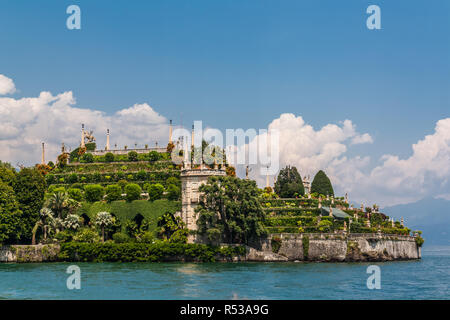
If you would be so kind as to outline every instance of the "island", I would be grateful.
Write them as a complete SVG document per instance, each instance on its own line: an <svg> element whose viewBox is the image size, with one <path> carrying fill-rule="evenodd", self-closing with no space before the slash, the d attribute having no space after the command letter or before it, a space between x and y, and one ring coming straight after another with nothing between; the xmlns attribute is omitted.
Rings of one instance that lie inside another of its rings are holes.
<svg viewBox="0 0 450 320"><path fill-rule="evenodd" d="M202 262L264 261L271 262L352 262L420 259L423 240L420 230L409 230L402 217L399 222L382 213L376 204L369 206L351 204L348 195L336 196L332 184L324 171L317 172L312 180L307 176L302 177L295 166L287 166L280 170L272 187L267 177L266 187L262 189L246 175L243 179L236 177L236 169L227 163L223 152L224 164L208 164L193 158L195 146L182 150L180 140L172 141L172 122L167 147L156 146L110 147L110 130L106 132L106 147L98 149L92 131L88 131L82 126L80 144L71 151L62 143L60 155L54 161L45 162L45 144L42 143L41 162L32 167L16 169L8 163L0 162L0 262L102 261L131 262L187 261ZM175 150L182 159L182 163L176 163L171 156ZM208 147L208 143L203 140L200 151Z"/></svg>

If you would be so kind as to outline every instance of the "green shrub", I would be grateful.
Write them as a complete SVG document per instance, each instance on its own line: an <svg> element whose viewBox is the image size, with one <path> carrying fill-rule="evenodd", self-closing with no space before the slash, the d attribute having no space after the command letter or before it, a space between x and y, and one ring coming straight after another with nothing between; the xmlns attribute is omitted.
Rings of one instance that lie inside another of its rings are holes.
<svg viewBox="0 0 450 320"><path fill-rule="evenodd" d="M110 152L109 152L105 154L105 161L108 162L113 162L114 160L114 155Z"/></svg>
<svg viewBox="0 0 450 320"><path fill-rule="evenodd" d="M164 192L164 188L161 184L157 183L159 184L151 184L147 191L149 195L149 200L152 201L156 200L161 199Z"/></svg>
<svg viewBox="0 0 450 320"><path fill-rule="evenodd" d="M174 243L187 243L188 231L187 229L182 229L175 231L169 239L169 242Z"/></svg>
<svg viewBox="0 0 450 320"><path fill-rule="evenodd" d="M96 147L96 143L94 142L89 142L91 143L86 143L85 146L87 151L95 151Z"/></svg>
<svg viewBox="0 0 450 320"><path fill-rule="evenodd" d="M144 243L153 243L155 240L154 236L151 232L147 231L141 234L139 242Z"/></svg>
<svg viewBox="0 0 450 320"><path fill-rule="evenodd" d="M91 243L95 243L100 241L100 237L97 231L94 230L89 228L82 228L73 236L73 240L74 242Z"/></svg>
<svg viewBox="0 0 450 320"><path fill-rule="evenodd" d="M148 175L146 171L142 170L140 170L136 175L137 179L140 180L146 180Z"/></svg>
<svg viewBox="0 0 450 320"><path fill-rule="evenodd" d="M418 247L422 247L422 246L425 241L421 236L417 236L415 239L415 241Z"/></svg>
<svg viewBox="0 0 450 320"><path fill-rule="evenodd" d="M60 242L69 242L73 240L74 233L73 230L63 230L55 235L55 238Z"/></svg>
<svg viewBox="0 0 450 320"><path fill-rule="evenodd" d="M322 232L326 233L331 231L331 226L334 224L331 221L323 219L319 222L319 230Z"/></svg>
<svg viewBox="0 0 450 320"><path fill-rule="evenodd" d="M78 177L76 173L73 173L69 175L67 181L67 182L72 184L77 182L78 181Z"/></svg>
<svg viewBox="0 0 450 320"><path fill-rule="evenodd" d="M119 180L117 184L121 187L122 191L124 191L125 186L129 183L125 180Z"/></svg>
<svg viewBox="0 0 450 320"><path fill-rule="evenodd" d="M56 180L54 175L52 174L48 174L44 177L46 178L47 185L49 185L55 182Z"/></svg>
<svg viewBox="0 0 450 320"><path fill-rule="evenodd" d="M174 177L169 177L166 181L166 185L168 186L172 184L178 186L180 184L180 180L178 178Z"/></svg>
<svg viewBox="0 0 450 320"><path fill-rule="evenodd" d="M100 185L86 185L85 188L85 197L86 201L91 202L101 201L103 198L104 192L104 188Z"/></svg>
<svg viewBox="0 0 450 320"><path fill-rule="evenodd" d="M181 191L179 187L173 184L170 184L167 189L167 198L170 200L177 200L179 199L181 195Z"/></svg>
<svg viewBox="0 0 450 320"><path fill-rule="evenodd" d="M69 188L67 191L68 194L70 198L79 202L83 201L83 193L80 189L76 188Z"/></svg>
<svg viewBox="0 0 450 320"><path fill-rule="evenodd" d="M75 183L71 185L71 188L77 189L84 190L84 188L83 184L79 183Z"/></svg>
<svg viewBox="0 0 450 320"><path fill-rule="evenodd" d="M86 153L82 156L82 160L87 163L92 163L94 162L94 158L92 154L90 153Z"/></svg>
<svg viewBox="0 0 450 320"><path fill-rule="evenodd" d="M118 185L109 185L105 187L106 199L109 203L110 202L122 199L122 188Z"/></svg>
<svg viewBox="0 0 450 320"><path fill-rule="evenodd" d="M128 154L128 160L133 162L138 160L138 153L134 151L130 151Z"/></svg>
<svg viewBox="0 0 450 320"><path fill-rule="evenodd" d="M130 241L130 239L128 235L123 233L114 233L112 237L115 243L125 243Z"/></svg>
<svg viewBox="0 0 450 320"><path fill-rule="evenodd" d="M139 185L137 184L130 183L125 186L126 200L129 202L140 199L140 196L142 191Z"/></svg>
<svg viewBox="0 0 450 320"><path fill-rule="evenodd" d="M66 190L64 186L58 186L60 187L55 186L51 186L54 188L51 188L51 191L49 190L50 193L55 193L62 192L62 193L66 192Z"/></svg>
<svg viewBox="0 0 450 320"><path fill-rule="evenodd" d="M144 243L116 243L112 242L102 243L77 243L73 242L67 243L62 243L59 258L62 261L69 261L100 262L104 261L117 262L147 262L172 261L175 257L188 261L214 262L216 258L232 258L233 256L245 254L246 249L242 246L221 248L216 246L210 246L202 244L194 244L174 243L158 241L152 244Z"/></svg>
<svg viewBox="0 0 450 320"><path fill-rule="evenodd" d="M159 153L156 151L150 151L148 157L150 162L154 162L158 160L159 158Z"/></svg>

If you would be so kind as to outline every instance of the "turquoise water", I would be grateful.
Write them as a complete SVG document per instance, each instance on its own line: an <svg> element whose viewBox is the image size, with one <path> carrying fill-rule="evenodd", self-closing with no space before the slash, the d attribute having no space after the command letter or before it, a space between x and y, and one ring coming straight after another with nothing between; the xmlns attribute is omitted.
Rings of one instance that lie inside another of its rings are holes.
<svg viewBox="0 0 450 320"><path fill-rule="evenodd" d="M450 248L424 249L422 260L418 261L375 263L206 263L202 264L186 263L77 263L81 270L81 290L69 290L66 286L67 277L66 270L71 263L13 264L0 264L0 298L5 299L450 299ZM365 284L369 275L365 271L370 264L377 264L381 269L381 290L369 290Z"/></svg>

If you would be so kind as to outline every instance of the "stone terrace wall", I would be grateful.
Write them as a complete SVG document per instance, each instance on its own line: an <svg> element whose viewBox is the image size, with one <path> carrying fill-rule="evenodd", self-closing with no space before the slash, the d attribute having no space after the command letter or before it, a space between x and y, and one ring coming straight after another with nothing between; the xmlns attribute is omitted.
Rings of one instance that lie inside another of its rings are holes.
<svg viewBox="0 0 450 320"><path fill-rule="evenodd" d="M351 234L348 236L337 234L270 234L267 239L262 240L258 243L252 245L257 249L257 253L249 249L248 260L257 261L334 261L338 262L365 261L383 261L400 260L421 259L421 249L417 245L414 237L394 235L368 234ZM282 240L278 251L274 252L272 249L272 239L276 237Z"/></svg>
<svg viewBox="0 0 450 320"><path fill-rule="evenodd" d="M60 249L59 245L50 244L48 245L18 245L4 246L0 247L0 262L43 262L56 261Z"/></svg>

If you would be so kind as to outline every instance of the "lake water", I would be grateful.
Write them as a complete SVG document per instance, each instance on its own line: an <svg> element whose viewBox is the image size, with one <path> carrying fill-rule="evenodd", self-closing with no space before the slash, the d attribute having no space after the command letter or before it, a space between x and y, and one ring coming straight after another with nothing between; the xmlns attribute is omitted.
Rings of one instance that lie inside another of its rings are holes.
<svg viewBox="0 0 450 320"><path fill-rule="evenodd" d="M422 260L412 261L377 263L191 263L77 263L81 270L81 290L68 290L66 284L67 277L66 270L70 263L8 264L0 264L0 299L450 299L450 246L439 248L424 248ZM368 276L367 267L372 264L378 265L381 270L381 290L368 290L366 283Z"/></svg>

